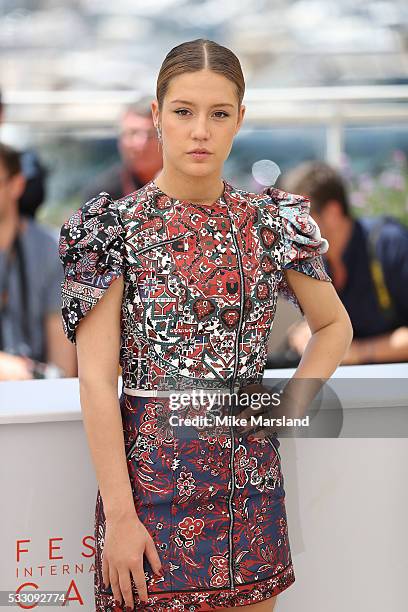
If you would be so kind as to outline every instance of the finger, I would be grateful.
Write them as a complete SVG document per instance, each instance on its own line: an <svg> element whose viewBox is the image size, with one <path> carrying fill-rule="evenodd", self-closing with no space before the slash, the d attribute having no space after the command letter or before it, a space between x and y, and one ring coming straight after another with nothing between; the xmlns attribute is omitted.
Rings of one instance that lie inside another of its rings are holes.
<svg viewBox="0 0 408 612"><path fill-rule="evenodd" d="M245 433L249 431L256 430L256 428L262 427L263 420L269 413L264 409L260 409L256 414L256 421L252 422L251 418L250 417L247 419L247 423L241 430L242 433Z"/></svg>
<svg viewBox="0 0 408 612"><path fill-rule="evenodd" d="M264 392L266 388L265 387L264 385L250 384L252 385L247 385L243 387L239 390L238 397L238 401L241 396L243 397L250 396L252 395L252 394Z"/></svg>
<svg viewBox="0 0 408 612"><path fill-rule="evenodd" d="M254 438L257 439L262 439L266 437L270 428L264 426L264 425L261 424L259 425L254 426L253 431L250 435Z"/></svg>
<svg viewBox="0 0 408 612"><path fill-rule="evenodd" d="M118 572L117 571L114 567L110 567L110 581L112 592L115 602L118 602L118 606L122 604L122 597L120 588Z"/></svg>
<svg viewBox="0 0 408 612"><path fill-rule="evenodd" d="M241 418L246 420L248 424L251 420L251 416L259 416L261 413L262 415L261 408L253 408L252 406L248 406L250 407L247 407L242 411L238 413L237 417L241 419Z"/></svg>
<svg viewBox="0 0 408 612"><path fill-rule="evenodd" d="M259 430L261 431L257 431L254 435L257 439L265 439L267 436L268 435L266 431L264 430Z"/></svg>
<svg viewBox="0 0 408 612"><path fill-rule="evenodd" d="M128 606L132 611L134 608L134 601L131 582L130 577L129 569L127 568L121 570L119 574L119 582L121 593L123 597L125 604L127 610Z"/></svg>
<svg viewBox="0 0 408 612"><path fill-rule="evenodd" d="M147 541L145 549L145 553L154 574L159 575L164 575L164 570L155 544L152 538Z"/></svg>
<svg viewBox="0 0 408 612"><path fill-rule="evenodd" d="M148 596L147 592L147 588L143 566L143 558L142 556L136 566L131 568L133 579L137 590L138 596L143 602L147 602Z"/></svg>
<svg viewBox="0 0 408 612"><path fill-rule="evenodd" d="M251 436L252 440L256 440L257 442L262 440L267 436L265 436L259 432L258 432L251 434Z"/></svg>
<svg viewBox="0 0 408 612"><path fill-rule="evenodd" d="M243 422L246 423L243 427L240 428L240 432L243 433L247 433L255 429L255 424L253 424L251 420L251 416L248 416L248 418L245 417L246 420Z"/></svg>
<svg viewBox="0 0 408 612"><path fill-rule="evenodd" d="M240 432L242 433L246 433L253 430L253 426L250 424L250 420L248 420L246 425L245 426L240 428Z"/></svg>

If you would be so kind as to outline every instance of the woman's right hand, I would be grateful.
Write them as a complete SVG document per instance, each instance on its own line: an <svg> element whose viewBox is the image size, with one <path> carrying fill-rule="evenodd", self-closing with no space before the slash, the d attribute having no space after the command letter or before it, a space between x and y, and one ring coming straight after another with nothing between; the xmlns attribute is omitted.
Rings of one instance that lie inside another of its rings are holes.
<svg viewBox="0 0 408 612"><path fill-rule="evenodd" d="M106 527L104 547L102 555L102 571L103 581L106 588L110 585L115 600L122 604L122 597L130 610L135 609L130 576L131 572L140 599L146 603L148 598L147 588L143 564L143 557L145 553L154 573L158 575L163 575L161 562L154 541L144 525L135 513L129 516L106 520Z"/></svg>
<svg viewBox="0 0 408 612"><path fill-rule="evenodd" d="M10 354L0 350L0 381L25 380L33 379L33 376L31 368L31 360L26 357Z"/></svg>

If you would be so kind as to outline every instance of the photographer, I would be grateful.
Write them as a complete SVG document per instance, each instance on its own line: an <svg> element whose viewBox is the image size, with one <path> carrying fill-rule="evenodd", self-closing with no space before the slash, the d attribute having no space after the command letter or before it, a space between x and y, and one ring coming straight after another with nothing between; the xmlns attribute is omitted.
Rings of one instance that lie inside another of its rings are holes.
<svg viewBox="0 0 408 612"><path fill-rule="evenodd" d="M26 187L26 180L23 173L21 154L10 146L0 143L0 380L15 380L76 375L76 356L64 337L60 317L60 284L62 280L62 271L57 254L57 242L52 230L39 224L32 216L21 211L20 203Z"/></svg>
<svg viewBox="0 0 408 612"><path fill-rule="evenodd" d="M330 249L323 257L328 274L332 277L335 288L347 311L353 326L354 338L341 365L406 362L408 358L408 228L389 215L354 217L350 205L348 187L341 174L325 162L317 161L307 161L287 172L281 181L281 189L304 195L311 199L311 214L330 244ZM283 349L269 356L268 367L296 367L312 334L305 320L292 325L288 330Z"/></svg>

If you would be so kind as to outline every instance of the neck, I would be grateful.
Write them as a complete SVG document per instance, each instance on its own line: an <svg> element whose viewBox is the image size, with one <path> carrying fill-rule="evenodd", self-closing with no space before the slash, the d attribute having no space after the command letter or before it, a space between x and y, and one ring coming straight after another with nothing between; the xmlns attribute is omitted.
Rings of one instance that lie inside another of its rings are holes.
<svg viewBox="0 0 408 612"><path fill-rule="evenodd" d="M7 212L3 211L3 213L0 217L0 250L7 250L11 245L17 232L18 227L20 222L20 218L19 213L17 207L11 207Z"/></svg>
<svg viewBox="0 0 408 612"><path fill-rule="evenodd" d="M327 253L327 258L330 263L335 264L340 260L345 249L350 239L353 230L354 220L348 217L343 217L336 225L336 229L332 232L326 232L325 236L329 242L330 247Z"/></svg>
<svg viewBox="0 0 408 612"><path fill-rule="evenodd" d="M153 179L158 171L157 166L153 168L147 167L136 168L132 167L128 167L128 170L132 176L134 181L138 182L142 185L144 185Z"/></svg>
<svg viewBox="0 0 408 612"><path fill-rule="evenodd" d="M188 201L199 204L210 204L216 201L222 194L224 190L224 184L220 174L213 174L203 177L199 177L191 176L171 170L171 173L163 169L154 180L159 189L168 195L172 198Z"/></svg>

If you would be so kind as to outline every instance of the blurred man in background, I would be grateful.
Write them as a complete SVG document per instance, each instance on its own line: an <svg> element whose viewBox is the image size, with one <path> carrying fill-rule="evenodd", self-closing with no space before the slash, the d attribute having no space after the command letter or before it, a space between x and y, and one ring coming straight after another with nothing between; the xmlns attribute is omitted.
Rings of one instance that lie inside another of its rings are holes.
<svg viewBox="0 0 408 612"><path fill-rule="evenodd" d="M28 149L20 152L20 161L25 181L25 187L19 199L19 207L20 213L30 217L34 217L38 208L45 201L46 195L46 188L47 170L41 161L37 152L32 149ZM0 128L3 121L5 113L5 107L3 103L1 88L0 91Z"/></svg>
<svg viewBox="0 0 408 612"><path fill-rule="evenodd" d="M77 376L77 369L75 352L63 333L60 314L61 303L60 284L63 279L63 271L59 261L57 239L52 230L41 225L30 216L21 214L19 202L24 191L26 182L22 171L21 154L11 147L0 143L0 380L15 380L61 376Z"/></svg>
<svg viewBox="0 0 408 612"><path fill-rule="evenodd" d="M82 192L81 197L85 202L102 191L108 192L114 200L122 197L140 188L155 177L162 168L162 155L161 150L158 146L157 133L153 123L151 108L152 97L146 96L126 107L122 113L120 120L120 129L118 145L121 160L88 183Z"/></svg>
<svg viewBox="0 0 408 612"><path fill-rule="evenodd" d="M313 161L303 163L285 174L280 181L280 188L292 193L303 195L311 199L311 214L319 226L322 234L329 242L329 250L323 257L326 269L350 317L354 331L354 338L348 354L342 363L347 364L398 362L408 361L408 229L395 219L389 216L353 218L350 209L347 187L341 175L325 162ZM291 351L301 357L311 334L306 321L294 324L289 328L287 342Z"/></svg>

